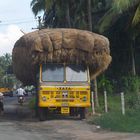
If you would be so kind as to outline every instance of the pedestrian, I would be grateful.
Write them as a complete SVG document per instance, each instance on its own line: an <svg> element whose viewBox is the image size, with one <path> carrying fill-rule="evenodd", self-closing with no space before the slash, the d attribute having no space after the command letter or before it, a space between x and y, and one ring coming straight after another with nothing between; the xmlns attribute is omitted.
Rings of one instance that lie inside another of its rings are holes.
<svg viewBox="0 0 140 140"><path fill-rule="evenodd" d="M0 115L3 115L4 113L4 107L3 103L4 97L2 92L0 92Z"/></svg>

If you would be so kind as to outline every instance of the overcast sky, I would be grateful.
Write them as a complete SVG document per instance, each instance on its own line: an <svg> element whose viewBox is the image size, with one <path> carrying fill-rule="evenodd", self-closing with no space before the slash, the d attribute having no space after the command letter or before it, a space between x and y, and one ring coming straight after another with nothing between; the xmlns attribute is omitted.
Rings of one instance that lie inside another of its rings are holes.
<svg viewBox="0 0 140 140"><path fill-rule="evenodd" d="M11 55L13 47L15 43L23 34L20 30L24 31L26 33L33 31L32 28L34 28L37 26L37 22L31 10L30 5L31 0L10 0L4 1L4 0L0 2L0 56L5 54L6 53L10 53Z"/></svg>

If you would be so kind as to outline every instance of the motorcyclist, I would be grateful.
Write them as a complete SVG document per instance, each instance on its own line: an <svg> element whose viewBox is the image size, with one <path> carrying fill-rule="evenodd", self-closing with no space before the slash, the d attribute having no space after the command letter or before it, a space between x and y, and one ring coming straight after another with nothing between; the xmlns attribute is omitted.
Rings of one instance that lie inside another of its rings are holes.
<svg viewBox="0 0 140 140"><path fill-rule="evenodd" d="M17 89L17 93L18 99L19 102L19 98L22 97L23 97L23 100L25 100L25 96L26 94L25 90L21 87Z"/></svg>
<svg viewBox="0 0 140 140"><path fill-rule="evenodd" d="M0 114L3 115L4 113L4 109L3 100L4 98L3 93L0 92Z"/></svg>

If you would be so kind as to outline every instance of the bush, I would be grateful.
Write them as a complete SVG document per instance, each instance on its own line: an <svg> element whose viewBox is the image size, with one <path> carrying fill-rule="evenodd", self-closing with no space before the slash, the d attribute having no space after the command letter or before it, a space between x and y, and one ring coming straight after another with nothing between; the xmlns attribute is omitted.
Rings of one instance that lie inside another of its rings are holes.
<svg viewBox="0 0 140 140"><path fill-rule="evenodd" d="M29 103L29 108L31 109L35 109L35 99L36 101L35 97L31 99Z"/></svg>
<svg viewBox="0 0 140 140"><path fill-rule="evenodd" d="M120 81L121 81L122 91L126 93L130 93L137 94L139 92L140 88L140 78L137 76L129 76L125 77L126 76L122 77Z"/></svg>
<svg viewBox="0 0 140 140"><path fill-rule="evenodd" d="M105 75L103 75L99 77L98 82L98 90L100 93L104 93L102 92L107 91L108 94L112 94L113 92L113 85L109 79L108 80L106 76L105 78Z"/></svg>
<svg viewBox="0 0 140 140"><path fill-rule="evenodd" d="M125 76L127 77L122 77L122 79L120 81L122 91L125 93L125 100L126 106L129 110L129 108L131 109L135 109L139 108L140 110L140 98L139 100L140 96L139 98L140 94L139 96L140 86L140 78L137 76Z"/></svg>

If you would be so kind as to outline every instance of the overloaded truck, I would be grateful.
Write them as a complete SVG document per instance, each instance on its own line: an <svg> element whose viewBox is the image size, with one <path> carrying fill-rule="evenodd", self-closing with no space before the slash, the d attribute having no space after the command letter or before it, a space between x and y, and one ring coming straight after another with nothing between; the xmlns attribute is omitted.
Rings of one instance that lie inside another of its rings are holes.
<svg viewBox="0 0 140 140"><path fill-rule="evenodd" d="M40 120L45 120L50 112L54 112L64 114L68 114L74 116L80 115L81 119L85 118L85 108L90 107L91 103L91 96L90 81L93 79L107 68L111 61L109 46L109 42L107 38L101 35L96 34L88 31L75 29L42 29L26 34L19 39L15 44L12 55L14 73L15 73L18 79L22 81L24 85L35 85L37 88L36 100L38 115Z"/></svg>
<svg viewBox="0 0 140 140"><path fill-rule="evenodd" d="M76 115L80 114L80 117L83 118L85 117L85 108L90 106L90 78L89 74L88 67L84 65L69 64L63 63L65 64L57 63L48 63L44 64L41 64L40 66L39 87L39 100L38 104L40 108L39 112L41 120L45 114L45 109L50 110L54 109L63 114L67 114Z"/></svg>

